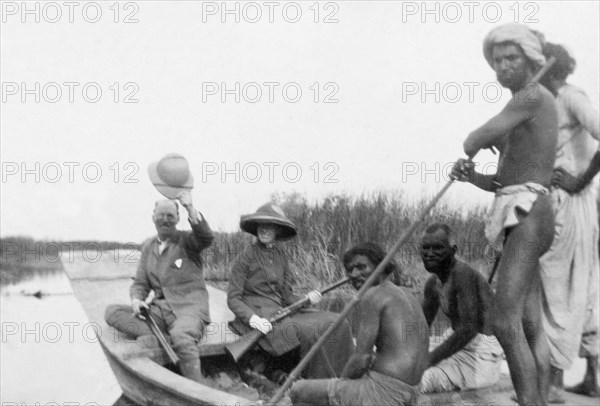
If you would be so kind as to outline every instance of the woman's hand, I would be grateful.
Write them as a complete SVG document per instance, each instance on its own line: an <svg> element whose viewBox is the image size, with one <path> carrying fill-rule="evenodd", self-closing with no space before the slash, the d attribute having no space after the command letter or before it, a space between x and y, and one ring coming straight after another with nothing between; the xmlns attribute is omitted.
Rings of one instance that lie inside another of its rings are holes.
<svg viewBox="0 0 600 406"><path fill-rule="evenodd" d="M317 304L322 300L322 296L320 292L317 290L313 290L309 292L308 293L306 296L309 300L311 305L313 305Z"/></svg>
<svg viewBox="0 0 600 406"><path fill-rule="evenodd" d="M255 314L250 317L249 323L250 327L260 331L261 333L266 335L267 334L273 329L273 325L266 319L258 316Z"/></svg>

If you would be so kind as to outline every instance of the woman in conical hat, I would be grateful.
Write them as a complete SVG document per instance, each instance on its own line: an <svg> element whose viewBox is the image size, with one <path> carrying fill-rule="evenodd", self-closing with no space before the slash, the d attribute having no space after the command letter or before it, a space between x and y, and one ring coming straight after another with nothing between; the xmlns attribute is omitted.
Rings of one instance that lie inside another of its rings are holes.
<svg viewBox="0 0 600 406"><path fill-rule="evenodd" d="M238 256L230 274L228 292L228 305L237 318L229 324L233 330L242 335L255 328L265 334L257 343L263 355L277 363L277 358L299 348L298 356L304 356L328 326L338 318L333 313L306 309L273 325L268 320L269 316L301 299L291 291L291 274L288 261L284 250L276 242L296 237L297 228L278 205L267 203L259 208L255 213L241 216L240 229L257 237L256 242L248 247ZM347 322L342 325L319 353L310 362L303 374L306 378L327 378L340 376L343 368L354 350L350 326ZM322 296L316 290L306 294L312 304L318 303ZM290 371L295 365L279 365L278 368Z"/></svg>

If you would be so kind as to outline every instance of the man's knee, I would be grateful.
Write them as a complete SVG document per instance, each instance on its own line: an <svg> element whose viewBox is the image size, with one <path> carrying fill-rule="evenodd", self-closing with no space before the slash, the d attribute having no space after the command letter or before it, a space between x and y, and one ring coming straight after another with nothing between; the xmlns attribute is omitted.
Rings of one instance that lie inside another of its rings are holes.
<svg viewBox="0 0 600 406"><path fill-rule="evenodd" d="M296 405L302 402L303 401L302 394L306 392L306 386L304 381L301 380L296 382L292 385L289 395L291 400L294 405Z"/></svg>
<svg viewBox="0 0 600 406"><path fill-rule="evenodd" d="M301 380L294 383L290 391L289 395L293 405L295 406L314 405L325 406L329 405L328 388L331 380L320 380Z"/></svg>
<svg viewBox="0 0 600 406"><path fill-rule="evenodd" d="M494 334L502 343L506 343L506 340L511 340L518 336L518 327L521 323L521 320L517 317L512 317L511 313L497 311L493 316L491 322L492 330Z"/></svg>
<svg viewBox="0 0 600 406"><path fill-rule="evenodd" d="M138 337L142 335L152 334L145 322L139 319L133 315L133 310L130 306L124 305L108 305L105 311L105 322L111 327L132 337Z"/></svg>
<svg viewBox="0 0 600 406"><path fill-rule="evenodd" d="M539 196L526 222L531 224L526 234L529 236L528 241L533 248L532 253L539 257L549 249L554 238L555 230L555 217L552 202L549 196Z"/></svg>
<svg viewBox="0 0 600 406"><path fill-rule="evenodd" d="M184 319L177 319L173 324L169 330L169 334L172 338L174 340L178 339L185 340L199 341L203 336L205 331L205 326L204 322L200 319L191 319L188 318Z"/></svg>
<svg viewBox="0 0 600 406"><path fill-rule="evenodd" d="M434 366L425 370L418 386L419 393L426 393L449 392L454 391L458 389L450 380L446 373L439 367Z"/></svg>
<svg viewBox="0 0 600 406"><path fill-rule="evenodd" d="M112 327L116 327L122 322L130 319L133 312L133 310L130 306L115 304L106 307L104 317L107 324Z"/></svg>

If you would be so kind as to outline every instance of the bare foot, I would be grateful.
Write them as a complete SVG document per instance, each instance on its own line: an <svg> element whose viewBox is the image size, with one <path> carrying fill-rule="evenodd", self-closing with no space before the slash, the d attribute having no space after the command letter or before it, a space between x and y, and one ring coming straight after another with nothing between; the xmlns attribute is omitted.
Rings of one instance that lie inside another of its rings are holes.
<svg viewBox="0 0 600 406"><path fill-rule="evenodd" d="M563 394L564 394L564 390L555 386L551 385L549 390L548 399L548 403L557 404L564 404L565 400Z"/></svg>
<svg viewBox="0 0 600 406"><path fill-rule="evenodd" d="M594 387L593 385L588 383L584 381L577 385L572 387L565 388L565 390L569 392L574 393L585 396L597 398L600 397L600 391L598 387Z"/></svg>

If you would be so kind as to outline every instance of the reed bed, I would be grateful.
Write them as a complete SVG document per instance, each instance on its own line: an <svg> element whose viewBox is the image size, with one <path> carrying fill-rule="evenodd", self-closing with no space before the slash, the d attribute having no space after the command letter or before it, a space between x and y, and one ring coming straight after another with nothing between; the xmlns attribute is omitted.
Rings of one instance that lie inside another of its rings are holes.
<svg viewBox="0 0 600 406"><path fill-rule="evenodd" d="M418 217L431 198L412 199L399 192L381 191L352 197L346 194L331 195L319 200L310 201L302 194L277 194L272 196L272 201L280 205L298 228L298 237L282 244L288 255L294 282L294 289L299 293L324 286L343 277L344 273L340 260L344 252L356 243L369 241L378 243L389 250L406 230ZM472 264L485 274L489 273L493 259L483 234L485 211L482 207L458 208L449 206L442 201L431 212L424 224L395 255L395 260L402 271L396 277L404 285L420 292L428 275L421 263L418 249L420 236L424 228L434 222L446 222L454 231L459 257ZM2 284L14 282L24 275L45 268L62 269L61 263L52 259L65 257L64 253L54 252L61 249L72 250L82 246L97 257L96 251L120 253L119 261L124 261L138 248L138 244L99 241L37 242L27 237L10 237L1 239L0 255L2 253L1 276ZM206 279L217 286L226 286L230 271L238 255L253 241L254 237L240 231L226 233L216 231L214 243L202 253ZM110 259L117 261L112 253Z"/></svg>
<svg viewBox="0 0 600 406"><path fill-rule="evenodd" d="M305 196L298 194L273 195L272 200L281 206L288 216L298 226L298 236L290 242L282 243L287 252L295 282L294 289L300 292L322 287L343 277L344 273L340 260L344 252L356 243L369 241L378 243L389 250L412 222L416 221L429 199L413 200L400 193L380 192L351 196L343 194L332 195L317 201L308 201ZM449 225L454 231L459 257L472 264L486 275L489 271L494 258L485 240L484 231L485 209L481 207L457 208L442 203L433 209L423 225L396 254L395 259L401 270L399 277L404 285L421 290L428 275L421 263L418 249L420 236L426 226L434 222L443 222ZM239 231L232 233L217 233L213 245L203 253L207 280L226 281L237 256L254 238L246 233Z"/></svg>

